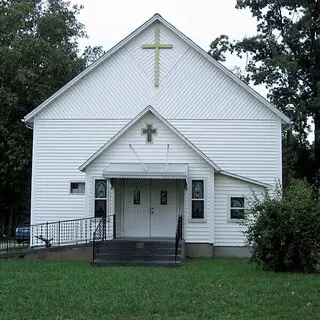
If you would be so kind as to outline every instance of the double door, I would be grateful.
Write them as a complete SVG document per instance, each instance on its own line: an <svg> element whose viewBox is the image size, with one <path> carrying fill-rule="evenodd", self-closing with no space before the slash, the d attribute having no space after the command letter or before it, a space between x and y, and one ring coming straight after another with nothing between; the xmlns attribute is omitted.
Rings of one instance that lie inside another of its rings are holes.
<svg viewBox="0 0 320 320"><path fill-rule="evenodd" d="M174 237L175 233L177 214L177 184L175 180L138 180L128 180L125 182L124 199L124 217L123 232L125 237Z"/></svg>

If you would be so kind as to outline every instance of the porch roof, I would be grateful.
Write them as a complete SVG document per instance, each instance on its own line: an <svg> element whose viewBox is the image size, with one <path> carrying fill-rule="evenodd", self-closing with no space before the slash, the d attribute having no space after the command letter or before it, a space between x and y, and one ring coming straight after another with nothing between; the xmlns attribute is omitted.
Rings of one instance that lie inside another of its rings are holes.
<svg viewBox="0 0 320 320"><path fill-rule="evenodd" d="M141 163L110 163L103 172L102 176L105 178L117 178L128 179L132 178L147 179L186 179L188 172L188 165L183 163L144 163L144 167Z"/></svg>

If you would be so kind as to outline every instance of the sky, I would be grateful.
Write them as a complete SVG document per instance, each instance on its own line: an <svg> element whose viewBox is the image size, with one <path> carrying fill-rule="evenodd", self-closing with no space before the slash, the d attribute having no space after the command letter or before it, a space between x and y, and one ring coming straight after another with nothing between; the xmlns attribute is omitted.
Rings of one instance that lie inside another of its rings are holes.
<svg viewBox="0 0 320 320"><path fill-rule="evenodd" d="M206 51L208 51L211 41L222 34L226 34L232 39L239 39L256 33L256 24L249 11L235 9L236 0L123 0L72 0L71 4L82 4L84 7L78 19L85 25L89 38L81 41L80 45L83 49L86 45L97 46L101 46L107 51L155 14L158 13ZM225 65L231 69L236 65L241 65L241 61L239 61L235 58L229 57ZM265 95L266 91L262 88L257 89L261 94Z"/></svg>

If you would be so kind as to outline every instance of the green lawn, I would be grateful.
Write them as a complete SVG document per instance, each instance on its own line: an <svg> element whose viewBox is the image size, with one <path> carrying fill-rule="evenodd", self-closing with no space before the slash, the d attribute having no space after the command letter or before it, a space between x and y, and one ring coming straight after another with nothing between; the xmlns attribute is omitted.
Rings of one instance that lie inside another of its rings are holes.
<svg viewBox="0 0 320 320"><path fill-rule="evenodd" d="M284 274L267 273L257 269L245 260L190 260L181 268L103 267L91 267L85 262L45 261L8 261L0 260L0 320L23 319L47 320L54 319L64 320L119 319L247 319L320 319L320 275Z"/></svg>

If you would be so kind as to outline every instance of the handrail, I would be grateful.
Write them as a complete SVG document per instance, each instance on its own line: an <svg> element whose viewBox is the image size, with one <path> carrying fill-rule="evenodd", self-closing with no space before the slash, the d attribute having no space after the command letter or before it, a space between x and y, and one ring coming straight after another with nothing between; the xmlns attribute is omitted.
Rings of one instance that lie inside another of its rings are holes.
<svg viewBox="0 0 320 320"><path fill-rule="evenodd" d="M23 225L19 226L19 230L15 227L5 230L4 234L0 234L0 252L19 251L31 247L44 246L48 243L53 246L59 246L93 242L93 233L102 219L101 217L90 217L88 218L81 218L59 221L28 225ZM109 226L111 219L105 219L105 224L108 224L105 229L106 230L116 227L113 224ZM104 235L106 236L112 236L112 234Z"/></svg>
<svg viewBox="0 0 320 320"><path fill-rule="evenodd" d="M98 225L93 234L93 243L92 250L93 250L92 254L93 260L91 261L95 261L96 256L99 251L99 246L101 242L104 242L108 240L115 239L116 237L116 221L115 223L116 218L115 214L114 214L102 218Z"/></svg>
<svg viewBox="0 0 320 320"><path fill-rule="evenodd" d="M105 240L106 236L105 228L106 224L106 217L103 217L99 223L96 229L93 233L93 261L95 261L96 251L98 250L97 245L97 243Z"/></svg>
<svg viewBox="0 0 320 320"><path fill-rule="evenodd" d="M181 239L182 239L182 225L183 219L182 215L179 215L178 218L176 231L175 240L175 264L177 261L177 257L179 244Z"/></svg>

